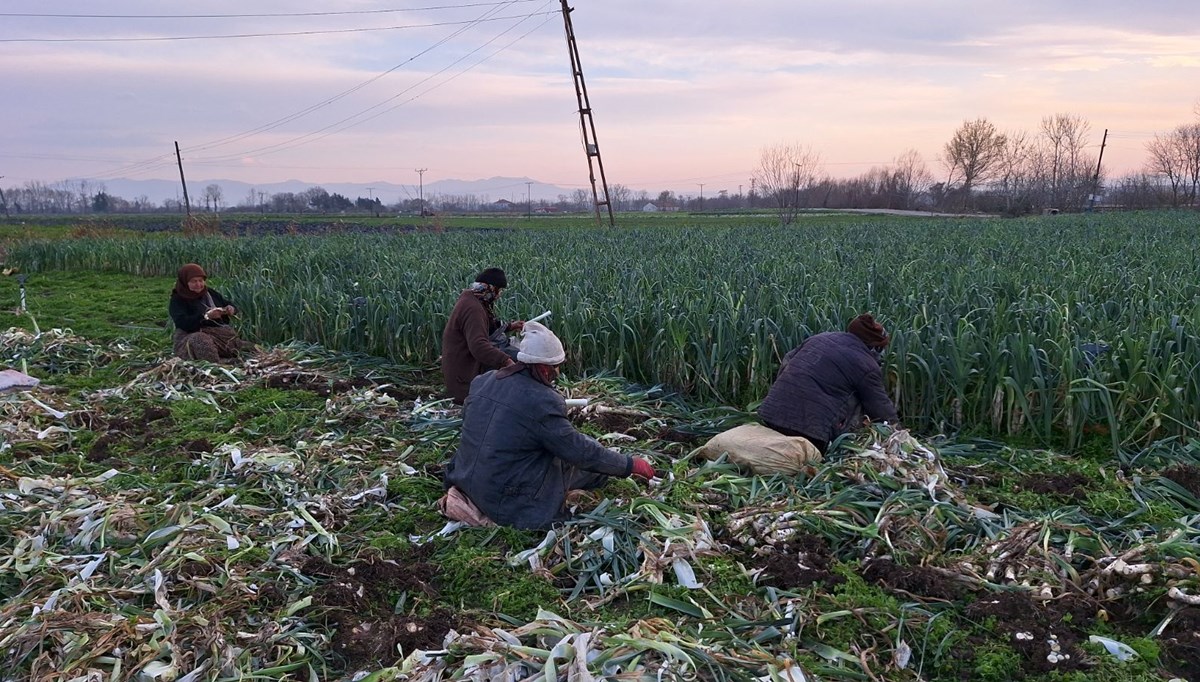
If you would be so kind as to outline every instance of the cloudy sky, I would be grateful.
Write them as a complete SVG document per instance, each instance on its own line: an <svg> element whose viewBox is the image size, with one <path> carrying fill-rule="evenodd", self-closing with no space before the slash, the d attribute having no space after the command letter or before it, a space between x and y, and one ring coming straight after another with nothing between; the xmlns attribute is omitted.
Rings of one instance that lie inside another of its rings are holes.
<svg viewBox="0 0 1200 682"><path fill-rule="evenodd" d="M175 178L174 142L180 143L189 180L416 183L418 167L430 180L522 176L567 187L586 187L588 180L559 0L492 2L448 0L197 0L187 3L136 0L4 0L0 5L0 72L4 73L0 130L0 187L75 178ZM1110 130L1104 165L1111 176L1139 170L1149 138L1196 119L1200 92L1200 24L1195 1L936 0L808 2L800 0L574 0L572 17L608 181L639 189L711 195L748 184L763 146L795 142L818 151L830 176L853 176L915 148L939 176L938 152L962 121L985 116L1003 130L1037 131L1043 117L1066 112L1089 120L1095 151L1105 128Z"/></svg>

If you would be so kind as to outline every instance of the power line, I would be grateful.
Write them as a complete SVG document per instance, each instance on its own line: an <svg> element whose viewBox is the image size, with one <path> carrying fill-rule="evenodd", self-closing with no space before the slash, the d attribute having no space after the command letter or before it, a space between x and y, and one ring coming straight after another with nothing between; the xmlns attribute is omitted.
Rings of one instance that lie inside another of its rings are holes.
<svg viewBox="0 0 1200 682"><path fill-rule="evenodd" d="M246 151L201 159L205 161L226 161L248 155L262 155L279 152L323 139L329 136L375 119L417 99L431 91L446 84L478 66L531 34L551 19L547 18L543 22L471 65L399 103L363 118L364 115L401 97L449 70L454 66L491 44L522 23L524 19L503 31L479 47L469 52L445 67L387 99L374 105L314 131L285 141ZM525 19L536 16L557 15L557 12L541 12L526 15Z"/></svg>
<svg viewBox="0 0 1200 682"><path fill-rule="evenodd" d="M383 72L325 100L304 109L248 131L197 146L188 151L202 151L225 145L259 133L266 132L287 123L298 119L312 112L325 107L357 91L410 63L455 38L486 18L489 12L486 12L474 22L461 27L413 56ZM518 1L523 2L528 0L513 0L507 3L498 3L503 7Z"/></svg>
<svg viewBox="0 0 1200 682"><path fill-rule="evenodd" d="M453 9L465 9L483 6L510 4L514 2L534 2L538 0L511 0L509 1L489 2L409 8L343 11L278 13L228 14L204 14L188 15L184 14L162 15L102 14L17 13L0 12L0 16L9 17L40 18L128 19L202 19L257 18L274 18L384 14Z"/></svg>
<svg viewBox="0 0 1200 682"><path fill-rule="evenodd" d="M159 42L222 39L235 39L269 37L286 37L339 34L432 28L477 23L479 20L440 22L382 27L318 30L287 32L273 32L211 35L104 38L22 38L0 39L0 43L75 43L80 42L103 43L132 42ZM485 21L499 21L511 19L521 19L522 15L489 18ZM542 12L524 16L536 16L548 14L557 14L557 12Z"/></svg>
<svg viewBox="0 0 1200 682"><path fill-rule="evenodd" d="M341 93L300 111L249 131L188 148L184 151L192 152L215 148L250 136L276 128L325 106L379 79L418 57L432 50L466 31L471 26L466 26L455 31L425 50L406 61ZM532 15L528 15L518 22L482 45L450 65L389 99L372 107L306 135L260 149L264 150L302 140L322 132L356 117L400 96L448 69L456 63L482 49L510 31ZM172 165L174 160L173 155L163 155L140 161L131 163L105 173L101 173L98 177L112 177L125 174L145 172ZM191 163L206 163L211 165L215 162L226 161L261 151L259 150L241 152L192 160ZM480 23L490 15L503 7L525 0L509 0L497 8L493 8L483 13L472 25ZM532 30L481 61L481 62L513 44L529 34ZM373 117L351 124L356 125L373 119ZM411 99L418 97L435 88L430 88ZM302 141L291 146L298 146L308 143ZM380 115L397 107L393 107L377 115ZM552 15L557 13L546 12L542 14ZM325 135L309 141L322 139ZM277 152L289 147L281 147ZM548 17L541 25L549 21Z"/></svg>

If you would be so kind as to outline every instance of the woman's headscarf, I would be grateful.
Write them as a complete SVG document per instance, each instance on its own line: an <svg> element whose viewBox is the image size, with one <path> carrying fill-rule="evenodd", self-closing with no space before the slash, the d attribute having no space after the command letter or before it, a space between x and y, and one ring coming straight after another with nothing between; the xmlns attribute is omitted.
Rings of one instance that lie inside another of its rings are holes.
<svg viewBox="0 0 1200 682"><path fill-rule="evenodd" d="M201 265L190 263L181 267L178 272L174 291L177 295L186 300L196 300L201 298L207 293L206 289L197 293L188 288L188 282L195 277L208 278Z"/></svg>
<svg viewBox="0 0 1200 682"><path fill-rule="evenodd" d="M507 279L503 269L492 267L480 272L468 289L490 312L498 296L500 290L507 287Z"/></svg>

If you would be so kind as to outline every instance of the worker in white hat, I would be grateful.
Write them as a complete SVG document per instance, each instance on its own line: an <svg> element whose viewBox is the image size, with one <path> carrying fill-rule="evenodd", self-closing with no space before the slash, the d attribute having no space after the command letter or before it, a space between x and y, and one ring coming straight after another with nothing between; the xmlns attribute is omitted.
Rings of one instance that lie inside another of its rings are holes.
<svg viewBox="0 0 1200 682"><path fill-rule="evenodd" d="M652 478L655 470L647 460L618 453L576 430L567 417L564 397L553 387L566 356L561 340L549 329L538 322L526 322L516 364L486 373L473 380L465 404L460 446L445 470L445 485L448 493L441 506L446 511L448 498L471 504L490 522L522 528L545 528L566 517L565 501L568 490L600 488L610 476Z"/></svg>

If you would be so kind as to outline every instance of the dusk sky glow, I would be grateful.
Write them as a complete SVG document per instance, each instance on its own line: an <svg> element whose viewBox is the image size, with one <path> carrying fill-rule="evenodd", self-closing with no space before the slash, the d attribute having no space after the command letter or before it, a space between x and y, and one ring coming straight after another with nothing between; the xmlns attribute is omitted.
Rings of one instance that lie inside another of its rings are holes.
<svg viewBox="0 0 1200 682"><path fill-rule="evenodd" d="M6 82L0 129L0 175L4 186L78 178L175 178L174 141L179 140L191 180L416 183L415 168L428 168L423 180L528 177L567 188L588 185L559 1L475 2L353 0L330 4L311 0L152 2L148 0L6 0L0 7L0 63ZM762 146L798 142L820 153L827 174L845 178L888 163L910 148L919 151L936 178L943 174L937 154L963 120L987 116L1000 130L1036 132L1043 117L1064 112L1090 121L1093 153L1109 128L1104 168L1110 177L1138 171L1146 162L1145 142L1197 118L1200 95L1200 25L1194 0L966 3L935 0L818 3L789 0L735 3L706 0L576 0L572 16L608 180L637 189L735 193L753 175Z"/></svg>

